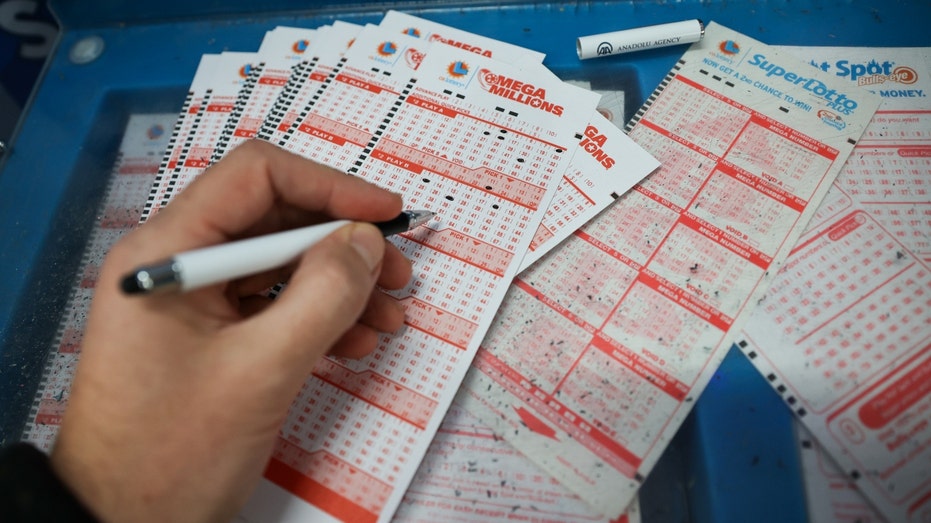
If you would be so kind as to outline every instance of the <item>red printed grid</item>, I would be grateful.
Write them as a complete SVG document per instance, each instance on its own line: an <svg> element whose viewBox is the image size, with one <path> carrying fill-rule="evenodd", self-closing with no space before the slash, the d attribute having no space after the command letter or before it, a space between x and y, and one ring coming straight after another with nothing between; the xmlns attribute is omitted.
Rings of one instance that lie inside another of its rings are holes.
<svg viewBox="0 0 931 523"><path fill-rule="evenodd" d="M359 146L364 146L371 137L371 133L317 114L311 114L304 118L297 128L297 131L319 138L338 146L342 146L347 142Z"/></svg>
<svg viewBox="0 0 931 523"><path fill-rule="evenodd" d="M781 125L754 117L739 138L727 153L727 159L732 163L772 183L787 193L796 195L807 201L812 191L809 185L812 172L823 173L827 171L838 154L834 151L815 146L798 136L796 131L788 129Z"/></svg>
<svg viewBox="0 0 931 523"><path fill-rule="evenodd" d="M717 223L742 240L747 240L777 233L788 223L793 223L804 208L804 202L798 202L792 197L774 188L761 186L764 182L738 170L732 170L723 165L715 170L705 186L704 191L697 196L690 210L695 215L701 217L714 218Z"/></svg>
<svg viewBox="0 0 931 523"><path fill-rule="evenodd" d="M259 136L273 143L279 144L287 131L293 127L300 118L300 108L311 106L318 90L324 86L327 75L321 72L313 73L315 67L329 71L333 69L333 64L322 65L314 62L303 61L292 68L292 73L275 102L273 106L275 113L266 118L259 130ZM287 95L283 96L284 91Z"/></svg>
<svg viewBox="0 0 931 523"><path fill-rule="evenodd" d="M604 212L599 219L591 221L580 229L576 234L584 237L606 252L610 252L618 259L630 257L634 263L638 264L637 269L648 261L657 247L676 223L679 217L679 213L644 194L641 187L636 187L623 196L611 207ZM653 180L656 173L648 179Z"/></svg>
<svg viewBox="0 0 931 523"><path fill-rule="evenodd" d="M853 205L853 200L844 191L840 189L836 180L816 210L803 233L803 237L841 215L848 212Z"/></svg>
<svg viewBox="0 0 931 523"><path fill-rule="evenodd" d="M492 148L484 151L479 147L463 142L455 143L451 136L457 136L463 128L478 129L475 125L460 124L465 118L453 119L442 118L440 126L437 120L427 117L425 122L430 128L440 130L425 143L415 139L409 147L393 141L390 133L386 134L372 154L376 159L401 166L415 174L422 174L426 171L440 175L480 190L484 190L498 197L532 209L542 198L545 188L527 183L489 167L490 164L511 163L509 159L494 161L501 157ZM401 122L401 139L407 139L413 135L420 138L421 132L413 129L413 118L420 119L419 111L415 111L409 121L404 121L406 112L402 111L397 117ZM532 144L520 145L511 140L507 147L511 150L523 149L524 154L533 155ZM478 159L477 155L482 155L482 167L472 168L460 165L464 160L474 165ZM505 165L505 169L513 169L519 163L514 161L512 165ZM438 137L443 143L436 143Z"/></svg>
<svg viewBox="0 0 931 523"><path fill-rule="evenodd" d="M675 380L668 380L643 358L629 351L614 347L601 338L595 338L594 343L584 352L582 357L559 387L560 397L573 412L591 413L593 425L614 440L619 442L636 455L644 455L656 441L644 432L650 426L661 426L678 407L683 398L680 391L675 390Z"/></svg>
<svg viewBox="0 0 931 523"><path fill-rule="evenodd" d="M863 212L857 211L841 218L835 225L799 246L772 287L779 290L766 298L762 308L796 351L779 358L803 358L807 365L794 370L789 383L821 383L829 393L822 396L840 398L854 390L858 384L877 375L892 362L915 348L928 328L928 315L931 310L931 276L929 270L893 239L882 227ZM820 403L820 396L806 395L802 400L808 410L824 413L832 404ZM777 358L777 354L767 354L767 358ZM775 362L781 367L786 362Z"/></svg>
<svg viewBox="0 0 931 523"><path fill-rule="evenodd" d="M853 197L862 203L870 202L881 203L886 200L909 202L928 202L930 179L928 174L931 170L931 150L928 156L904 157L902 147L894 145L882 146L860 145L846 165L844 174L838 178L838 184Z"/></svg>
<svg viewBox="0 0 931 523"><path fill-rule="evenodd" d="M686 295L676 288L646 275L642 275L637 283L631 288L623 301L602 329L605 336L617 341L620 345L653 358L658 368L673 375L679 381L690 384L696 379L702 369L693 365L694 351L709 353L721 342L723 331L703 317L704 312L687 300Z"/></svg>
<svg viewBox="0 0 931 523"><path fill-rule="evenodd" d="M476 323L431 305L424 301L409 297L400 301L405 310L405 323L411 327L433 335L444 342L463 350L466 349L477 328ZM451 276L443 273L436 276L441 280L446 281L453 280L453 286L460 284L464 281L461 275ZM478 291L478 281L474 284L467 286L466 294L471 291L469 298ZM438 287L427 291L431 295L436 295L439 291ZM458 294L461 290L455 287L448 292Z"/></svg>
<svg viewBox="0 0 931 523"><path fill-rule="evenodd" d="M482 343L482 349L489 354L493 355L510 369L524 376L534 376L534 385L549 393L553 393L580 355L582 350L592 337L591 330L568 316L567 311L560 315L547 314L549 306L536 298L540 295L528 286L520 286L525 292L511 294L522 308L523 315L503 315L496 318L494 327ZM528 358L519 350L513 350L521 347L534 347L535 358Z"/></svg>
<svg viewBox="0 0 931 523"><path fill-rule="evenodd" d="M337 121L351 127L363 130L371 135L377 128L399 95L396 85L387 78L383 78L347 67L344 71L336 75L334 79L322 93L319 100L312 106L314 114L330 120Z"/></svg>
<svg viewBox="0 0 931 523"><path fill-rule="evenodd" d="M466 238L455 238L462 234L449 229L437 234L440 238L409 242L399 241L397 245L414 263L414 276L411 283L404 289L395 293L405 304L410 297L419 300L433 309L449 313L448 319L456 318L457 326L445 327L436 332L438 339L456 341L469 327L461 322L478 323L483 313L491 306L494 289L490 283L500 276L497 272L488 270L488 266L501 267L509 254L501 250L489 250L485 244L476 244ZM416 314L414 327L426 328L434 323L421 316L424 312L412 306L410 311ZM429 235L429 231L417 231L416 234ZM429 248L416 248L416 243ZM485 258L481 253L488 254L492 258ZM446 333L459 333L454 336Z"/></svg>
<svg viewBox="0 0 931 523"><path fill-rule="evenodd" d="M931 237L928 233L931 229L931 205L911 203L881 203L873 204L867 203L862 206L892 235L912 252L918 255L927 262L931 262Z"/></svg>
<svg viewBox="0 0 931 523"><path fill-rule="evenodd" d="M390 487L367 475L362 471L324 451L308 453L297 446L283 440L279 440L265 474L266 478L343 521L377 521L378 514L390 493Z"/></svg>
<svg viewBox="0 0 931 523"><path fill-rule="evenodd" d="M366 402L390 413L419 428L424 429L436 407L436 401L428 398L409 388L406 383L392 380L389 373L384 375L368 370L356 372L331 359L325 358L315 368L313 372L314 376ZM413 374L409 369L402 368L397 370ZM389 369L397 366L389 363Z"/></svg>
<svg viewBox="0 0 931 523"><path fill-rule="evenodd" d="M590 234L577 233L566 240L560 254L561 264L540 263L523 272L515 282L518 286L524 282L536 289L542 294L541 298L551 302L550 307L578 318L575 322L591 331L602 324L614 309L618 301L636 278L638 266L628 266L619 260L617 251L608 250L606 246L592 244Z"/></svg>
<svg viewBox="0 0 931 523"><path fill-rule="evenodd" d="M386 345L380 346L363 368L376 371L404 386L408 387L424 398L437 401L450 390L450 381L455 375L456 367L462 360L462 354L458 351L450 351L447 346L438 348L436 343L431 343L433 337L431 333L411 328L405 328L393 337L394 349L390 350ZM343 362L348 366L360 366L349 362ZM422 398L421 403L429 401Z"/></svg>
<svg viewBox="0 0 931 523"><path fill-rule="evenodd" d="M917 134L909 142L897 143L893 140L861 143L856 149L838 179L837 184L854 199L862 204L864 208L892 234L910 250L926 260L931 260L931 241L923 231L931 230L931 153L931 138L923 130L903 131ZM878 113L874 120L890 119L903 116ZM931 121L931 113L925 116L925 121Z"/></svg>
<svg viewBox="0 0 931 523"><path fill-rule="evenodd" d="M236 101L235 106L222 132L224 139L217 144L214 153L214 161L218 160L238 145L246 140L256 137L269 113L274 107L277 100L290 77L291 72L289 68L273 67L265 63L256 64L254 74L259 76L252 83L247 80L248 88L248 97L241 92Z"/></svg>
<svg viewBox="0 0 931 523"><path fill-rule="evenodd" d="M292 408L282 428L282 438L302 448L304 453L311 454L322 451L331 456L333 460L346 465L341 468L341 475L321 475L315 470L298 470L341 494L352 492L351 484L358 475L356 470L362 470L377 483L383 482L392 485L404 469L420 430L410 424L396 422L395 416L377 406L356 400L354 396L321 380L309 380L295 400L296 408ZM378 499L377 504L383 504L385 499Z"/></svg>
<svg viewBox="0 0 931 523"><path fill-rule="evenodd" d="M376 83L376 80L387 81L356 71L338 74L309 109L313 111L296 121L297 131L304 135L292 137L282 144L285 148L303 156L323 160L329 165L340 170L347 171L360 156L364 147L388 113L399 94L391 84Z"/></svg>
<svg viewBox="0 0 931 523"><path fill-rule="evenodd" d="M697 96L697 91L703 91L700 86L690 81L683 81L681 76L677 76L665 89L662 96L657 99L643 118L671 136L686 137L692 140L693 147L700 152L718 157L723 156L740 134L750 118L750 114L741 107L726 99L720 99L713 96ZM657 115L658 120L653 120L653 115ZM652 151L659 159L659 153Z"/></svg>
<svg viewBox="0 0 931 523"><path fill-rule="evenodd" d="M682 300L687 299L712 307L706 319L725 331L743 305L741 289L744 282L757 280L764 274L768 260L764 261L744 251L729 249L729 245L708 241L709 239L724 243L722 238L697 223L685 219L673 229L663 243L663 248L657 252L649 268L684 292ZM704 245L703 249L688 249L692 245Z"/></svg>
<svg viewBox="0 0 931 523"><path fill-rule="evenodd" d="M558 186L556 194L547 211L547 217L538 228L531 243L530 250L535 251L543 244L554 237L554 231L569 226L571 221L582 215L588 209L596 203L573 181L584 177L584 173L571 166L569 171Z"/></svg>
<svg viewBox="0 0 931 523"><path fill-rule="evenodd" d="M639 186L649 186L651 192L660 192L668 207L682 209L689 205L716 165L716 163L700 152L683 148L673 140L664 140L661 133L647 125L636 125L628 135L639 143L651 143L651 153L657 158L663 158L660 167Z"/></svg>
<svg viewBox="0 0 931 523"><path fill-rule="evenodd" d="M432 523L449 520L453 513L469 521L493 523L502 519L568 521L584 523L609 523L607 518L599 515L578 497L559 484L557 479L539 469L516 449L493 433L465 410L454 403L447 413L393 520L409 523ZM610 523L627 523L626 515Z"/></svg>
<svg viewBox="0 0 931 523"><path fill-rule="evenodd" d="M536 416L542 416L548 422L569 433L573 439L588 449L612 467L632 476L640 462L639 458L597 428L587 419L577 415L559 401L555 395L549 394L535 385L532 380L520 375L486 351L480 349L472 365L498 386L521 398L531 410L522 407L516 408L510 405L489 406L503 419L520 420L520 428L532 430L546 437L554 437L556 432ZM555 457L568 464L563 456Z"/></svg>

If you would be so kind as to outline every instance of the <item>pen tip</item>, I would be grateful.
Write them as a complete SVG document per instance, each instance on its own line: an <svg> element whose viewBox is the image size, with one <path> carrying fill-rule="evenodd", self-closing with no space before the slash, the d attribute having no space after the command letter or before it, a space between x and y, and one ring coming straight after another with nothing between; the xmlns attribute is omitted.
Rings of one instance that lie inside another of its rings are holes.
<svg viewBox="0 0 931 523"><path fill-rule="evenodd" d="M410 220L409 225L409 229L413 229L430 221L437 214L431 211L423 210L415 210L413 211L406 211Z"/></svg>

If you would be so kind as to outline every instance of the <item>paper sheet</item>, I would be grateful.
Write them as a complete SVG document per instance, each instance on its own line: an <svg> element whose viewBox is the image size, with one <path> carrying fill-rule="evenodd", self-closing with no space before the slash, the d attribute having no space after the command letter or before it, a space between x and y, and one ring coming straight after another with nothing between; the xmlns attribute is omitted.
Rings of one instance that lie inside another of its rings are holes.
<svg viewBox="0 0 931 523"><path fill-rule="evenodd" d="M326 84L325 80L341 66L342 58L352 44L362 27L358 25L336 21L331 27L318 29L318 37L304 53L305 57L297 64L292 67L292 73L287 82L283 87L283 93L278 96L270 111L265 116L257 136L267 141L280 145L284 135L299 117L300 109L312 103L312 98Z"/></svg>
<svg viewBox="0 0 931 523"><path fill-rule="evenodd" d="M523 521L542 523L548 522L609 523L608 519L596 513L583 501L542 470L462 408L454 404L447 413L393 520L397 523L474 522ZM631 509L611 523L637 523L641 520L636 497Z"/></svg>
<svg viewBox="0 0 931 523"><path fill-rule="evenodd" d="M931 54L928 49L835 48L799 48L791 50L829 74L879 93L884 101L807 230L744 331L740 347L852 481L888 521L925 521L931 518L931 328L931 280L928 259L931 230L931 97Z"/></svg>
<svg viewBox="0 0 931 523"><path fill-rule="evenodd" d="M387 31L410 36L429 43L437 42L464 50L477 55L522 67L532 64L541 64L545 55L539 52L451 27L405 13L393 10L389 10L378 25Z"/></svg>
<svg viewBox="0 0 931 523"><path fill-rule="evenodd" d="M211 162L217 162L227 153L244 141L255 137L291 76L292 67L315 49L326 44L329 28L325 27L320 30L284 27L278 27L266 33L249 73L238 92L233 108L227 118L212 154Z"/></svg>
<svg viewBox="0 0 931 523"><path fill-rule="evenodd" d="M83 254L78 277L68 301L47 361L34 403L21 439L30 442L47 453L51 450L70 394L71 384L78 359L86 320L100 268L107 252L114 243L139 222L146 196L153 184L178 115L170 114L130 114L98 218L94 225Z"/></svg>
<svg viewBox="0 0 931 523"><path fill-rule="evenodd" d="M255 53L226 52L218 55L204 55L197 69L187 96L172 133L155 181L142 213L141 220L145 221L170 201L173 195L182 189L211 163L214 151L235 103L238 93L249 73Z"/></svg>
<svg viewBox="0 0 931 523"><path fill-rule="evenodd" d="M475 360L457 401L602 513L615 516L623 511L715 370L833 180L879 103L875 96L845 84L767 46L716 24L709 24L703 42L692 47L637 116L630 136L662 162L662 168L516 279Z"/></svg>
<svg viewBox="0 0 931 523"><path fill-rule="evenodd" d="M846 476L803 425L796 422L795 424L808 511L809 523L820 523L848 522L855 523L875 523L884 521L875 511L857 488L853 480Z"/></svg>
<svg viewBox="0 0 931 523"><path fill-rule="evenodd" d="M287 509L297 515L324 512L343 519L387 520L400 501L513 275L571 158L567 152L594 112L597 96L546 77L449 46L421 47L424 43L397 35L386 39L384 30L370 26L359 33L338 71L328 78L313 104L304 108L279 143L286 149L344 170L402 194L408 206L438 212L436 222L392 240L414 263L414 277L409 287L393 294L407 310L406 327L394 336L387 336L373 355L361 361L323 360L298 396L266 474L269 482L292 493ZM248 521L268 521L267 497L260 494L242 513ZM515 82L528 86L528 94L507 87Z"/></svg>

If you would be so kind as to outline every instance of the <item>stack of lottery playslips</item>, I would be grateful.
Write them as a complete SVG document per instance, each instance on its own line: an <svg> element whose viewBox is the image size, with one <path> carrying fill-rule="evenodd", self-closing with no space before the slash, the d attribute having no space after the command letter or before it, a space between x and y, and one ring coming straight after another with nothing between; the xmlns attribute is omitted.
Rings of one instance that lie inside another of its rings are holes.
<svg viewBox="0 0 931 523"><path fill-rule="evenodd" d="M142 216L143 220L157 212L202 171L247 139L260 139L403 194L407 208L424 208L438 214L432 223L391 240L414 262L414 277L408 287L392 294L408 312L403 331L386 337L373 355L358 362L327 358L314 371L288 418L262 487L242 517L260 519L268 500L286 491L303 510L321 510L343 519L390 516L401 500L513 278L657 167L658 162L597 111L600 95L562 82L540 64L544 55L393 11L377 27L338 23L314 30L280 27L268 32L257 53L226 53L202 57ZM562 494L549 501L556 509L572 502L575 512L596 514L574 495L557 487ZM333 418L356 419L362 415L364 423L336 423ZM527 464L536 480L544 476L531 464Z"/></svg>

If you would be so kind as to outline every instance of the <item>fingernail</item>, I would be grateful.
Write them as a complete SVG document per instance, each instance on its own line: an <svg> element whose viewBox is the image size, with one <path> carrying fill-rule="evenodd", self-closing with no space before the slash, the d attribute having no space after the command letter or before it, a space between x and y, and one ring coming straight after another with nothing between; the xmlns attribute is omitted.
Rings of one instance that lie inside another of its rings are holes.
<svg viewBox="0 0 931 523"><path fill-rule="evenodd" d="M361 224L355 224L351 233L350 241L352 245L360 255L367 265L370 271L374 271L378 266L382 260L385 248L385 241L382 235L378 229L372 225L359 223Z"/></svg>

